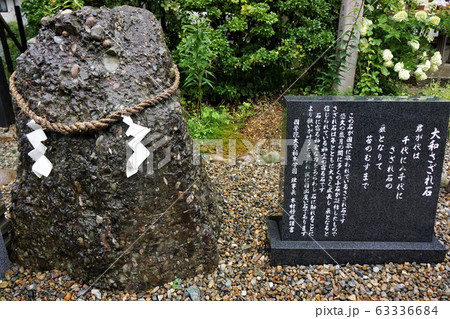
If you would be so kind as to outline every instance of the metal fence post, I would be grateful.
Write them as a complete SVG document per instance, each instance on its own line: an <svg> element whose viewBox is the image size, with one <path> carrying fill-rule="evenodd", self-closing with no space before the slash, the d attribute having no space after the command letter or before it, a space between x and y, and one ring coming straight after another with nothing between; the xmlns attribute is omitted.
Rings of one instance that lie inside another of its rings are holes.
<svg viewBox="0 0 450 319"><path fill-rule="evenodd" d="M7 82L5 71L4 71L2 58L0 56L0 127L7 127L14 123L15 120L13 111L11 97L9 92L8 81Z"/></svg>
<svg viewBox="0 0 450 319"><path fill-rule="evenodd" d="M15 4L15 11L17 23L18 24L19 34L21 39L22 49L21 47L21 52L24 52L27 48L27 42L26 35L22 18L22 14L21 11L20 6Z"/></svg>
<svg viewBox="0 0 450 319"><path fill-rule="evenodd" d="M6 36L5 30L5 26L6 22L4 21L3 17L0 17L0 38L6 62L7 67L9 72L12 73L14 70L13 62L11 56Z"/></svg>

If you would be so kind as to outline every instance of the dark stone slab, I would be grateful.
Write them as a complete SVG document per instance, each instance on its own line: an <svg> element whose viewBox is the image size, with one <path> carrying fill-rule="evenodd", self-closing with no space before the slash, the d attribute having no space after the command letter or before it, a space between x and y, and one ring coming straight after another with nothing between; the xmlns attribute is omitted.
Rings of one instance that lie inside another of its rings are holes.
<svg viewBox="0 0 450 319"><path fill-rule="evenodd" d="M10 262L8 256L8 254L6 248L6 244L4 240L3 234L7 228L8 224L6 219L4 218L4 214L6 210L4 203L0 196L0 280L4 277L5 273L10 267Z"/></svg>
<svg viewBox="0 0 450 319"><path fill-rule="evenodd" d="M384 255L386 260L395 261L422 256L426 259L428 254L418 253L420 249L433 251L440 251L435 244L433 232L444 156L449 114L449 103L432 98L386 98L320 97L286 97L285 102L286 110L284 136L287 140L286 165L283 172L282 191L284 195L283 216L279 224L280 240L290 244L289 252L296 247L302 251L312 251L308 242L317 241L343 257L343 263L355 260L347 248L344 252L329 243L341 244L351 242L354 251L367 250L365 262L376 261L383 256L382 251L391 252ZM293 246L293 242L306 242L299 246ZM400 243L415 243L404 248ZM429 246L416 246L421 242ZM404 251L403 255L396 255L400 251ZM294 262L302 259L290 258ZM370 250L364 242L370 243ZM383 242L390 243L385 248ZM318 254L316 261L322 260Z"/></svg>
<svg viewBox="0 0 450 319"><path fill-rule="evenodd" d="M270 262L272 266L279 265L316 264L344 264L348 263L369 264L375 264L391 262L424 262L428 263L437 262L441 262L446 256L447 250L434 236L431 242L390 242L354 241L282 241L280 237L280 219L273 218L267 220L270 240L270 254L271 258Z"/></svg>
<svg viewBox="0 0 450 319"><path fill-rule="evenodd" d="M0 280L3 278L6 272L10 267L10 263L5 245L2 235L0 231Z"/></svg>

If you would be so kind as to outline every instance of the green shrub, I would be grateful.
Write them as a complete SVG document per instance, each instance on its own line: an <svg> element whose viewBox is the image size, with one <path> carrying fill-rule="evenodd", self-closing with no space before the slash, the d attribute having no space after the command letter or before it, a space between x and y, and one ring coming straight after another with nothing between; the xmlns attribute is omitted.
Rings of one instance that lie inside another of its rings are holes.
<svg viewBox="0 0 450 319"><path fill-rule="evenodd" d="M441 21L441 22L438 28L439 31L448 36L450 35L450 15L449 10L440 10L438 16L440 17Z"/></svg>
<svg viewBox="0 0 450 319"><path fill-rule="evenodd" d="M208 22L209 38L210 42L206 47L211 50L214 57L210 71L215 75L214 89L202 91L203 97L209 103L217 104L223 101L234 101L244 98L249 98L264 94L277 92L288 85L334 41L336 36L340 0L143 0L137 1L95 1L98 6L105 4L109 6L126 3L145 7L154 13L160 20L164 30L167 42L174 55L175 60L179 65L185 76L190 73L186 58L184 44L190 33L183 32L183 27L191 25L191 15L203 16ZM313 87L319 83L317 76L313 72L298 83L297 89L307 86ZM188 90L183 91L185 96L193 100L198 100L198 90ZM312 71L320 71L327 68L327 61L322 59ZM93 1L85 0L87 5Z"/></svg>
<svg viewBox="0 0 450 319"><path fill-rule="evenodd" d="M70 8L75 9L83 4L95 6L106 5L110 7L124 4L145 7L154 13L160 20L165 32L167 43L186 78L192 73L185 45L192 32L186 32L186 27L190 25L192 15L203 16L207 22L208 38L210 42L205 47L210 50L212 59L205 59L209 62L206 71L215 75L214 89L205 89L203 84L201 90L197 84L195 90L189 88L182 93L189 98L198 101L203 99L210 103L218 104L222 101L233 101L279 91L287 86L335 40L340 0L118 0L55 0L51 1L37 0L24 0L23 9L31 25L37 29L41 17L53 14L61 9ZM322 71L327 69L327 62L324 58L295 88L315 87L321 81L313 71Z"/></svg>
<svg viewBox="0 0 450 319"><path fill-rule="evenodd" d="M211 43L210 47L215 56L212 72L216 75L214 89L204 93L210 103L216 103L222 100L230 101L257 96L261 94L275 92L290 84L314 59L334 41L336 33L339 1L309 0L295 0L273 1L269 0L225 1L200 0L170 1L161 1L164 11L164 18L169 45L175 49L175 57L179 64L183 61L177 53L183 40L177 27L189 24L189 16L192 12L205 15L212 30L210 36ZM311 77L303 83L311 82L317 83L316 77ZM321 61L316 70L327 65Z"/></svg>

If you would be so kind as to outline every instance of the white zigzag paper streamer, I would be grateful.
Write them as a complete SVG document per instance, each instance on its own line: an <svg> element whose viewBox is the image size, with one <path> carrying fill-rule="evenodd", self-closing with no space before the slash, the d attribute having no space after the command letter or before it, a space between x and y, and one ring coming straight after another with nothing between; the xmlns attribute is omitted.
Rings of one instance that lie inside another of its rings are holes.
<svg viewBox="0 0 450 319"><path fill-rule="evenodd" d="M40 143L48 138L47 137L43 130L41 126L37 124L34 120L29 121L26 125L35 131L25 135L32 145L34 149L27 154L36 162L32 165L32 170L35 175L40 178L43 176L48 177L53 167L52 163L44 156L47 148L44 144Z"/></svg>
<svg viewBox="0 0 450 319"><path fill-rule="evenodd" d="M123 116L123 122L130 126L129 127L126 132L126 136L131 136L135 137L127 144L133 152L131 156L127 159L126 172L127 178L137 173L139 167L147 158L150 154L149 150L144 146L141 142L146 135L150 132L150 129L140 125L133 123L131 117L127 116Z"/></svg>

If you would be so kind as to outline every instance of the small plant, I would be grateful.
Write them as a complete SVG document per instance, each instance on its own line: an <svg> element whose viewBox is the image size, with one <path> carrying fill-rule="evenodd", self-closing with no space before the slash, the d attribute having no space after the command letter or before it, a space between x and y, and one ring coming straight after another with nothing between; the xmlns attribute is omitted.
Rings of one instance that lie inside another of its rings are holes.
<svg viewBox="0 0 450 319"><path fill-rule="evenodd" d="M196 109L197 113L200 112L200 107L204 90L208 87L213 88L212 78L214 78L214 74L211 70L213 60L215 55L211 49L211 39L210 41L211 28L209 27L205 18L199 16L199 14L192 13L191 18L191 24L183 25L183 38L177 49L178 56L180 61L179 64L183 72L186 76L184 80L184 87L188 89L193 89L195 93L197 102Z"/></svg>
<svg viewBox="0 0 450 319"><path fill-rule="evenodd" d="M201 114L197 114L187 119L189 130L191 134L195 139L214 138L220 138L224 137L224 130L228 128L232 123L232 116L222 107L218 109L213 108L208 106L201 107Z"/></svg>
<svg viewBox="0 0 450 319"><path fill-rule="evenodd" d="M433 96L441 98L441 99L450 100L450 84L444 84L444 85L438 81L433 81L424 87L422 91L421 95L426 96Z"/></svg>
<svg viewBox="0 0 450 319"><path fill-rule="evenodd" d="M176 278L173 282L172 284L172 288L176 290L179 289L180 285L181 285L182 281L180 278Z"/></svg>
<svg viewBox="0 0 450 319"><path fill-rule="evenodd" d="M238 106L236 111L234 113L234 119L237 124L242 124L249 118L255 115L255 109L253 105L248 102L244 102Z"/></svg>

